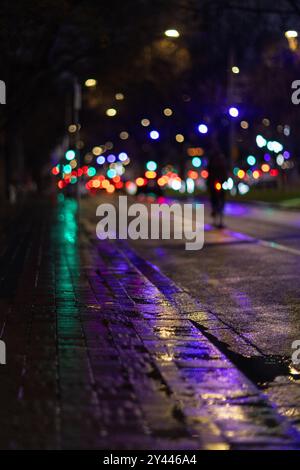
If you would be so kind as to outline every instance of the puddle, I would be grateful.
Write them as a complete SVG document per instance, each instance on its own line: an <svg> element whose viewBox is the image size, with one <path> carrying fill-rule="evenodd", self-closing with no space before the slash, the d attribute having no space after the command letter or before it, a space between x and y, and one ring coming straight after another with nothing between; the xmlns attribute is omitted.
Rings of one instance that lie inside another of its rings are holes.
<svg viewBox="0 0 300 470"><path fill-rule="evenodd" d="M260 388L264 389L278 377L283 376L300 383L300 370L296 369L291 362L290 357L277 355L261 356L244 356L233 351L229 348L228 344L219 340L198 323L194 321L192 322L201 332L208 339L240 370L253 382Z"/></svg>

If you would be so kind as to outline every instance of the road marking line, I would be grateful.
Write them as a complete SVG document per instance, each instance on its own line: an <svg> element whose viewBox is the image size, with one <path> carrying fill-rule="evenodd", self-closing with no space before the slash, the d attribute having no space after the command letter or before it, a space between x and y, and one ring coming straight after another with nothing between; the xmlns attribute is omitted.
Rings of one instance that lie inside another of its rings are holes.
<svg viewBox="0 0 300 470"><path fill-rule="evenodd" d="M300 250L296 249L286 246L279 244L275 242L270 242L262 240L258 240L258 242L260 245L268 247L282 251L284 251L300 256Z"/></svg>
<svg viewBox="0 0 300 470"><path fill-rule="evenodd" d="M260 245L268 248L272 248L277 250L282 251L288 252L295 255L300 256L300 250L283 245L276 242L269 241L258 239L255 238L239 232L234 232L227 229L223 231L225 232L236 238L240 240L240 239L251 242L255 242Z"/></svg>

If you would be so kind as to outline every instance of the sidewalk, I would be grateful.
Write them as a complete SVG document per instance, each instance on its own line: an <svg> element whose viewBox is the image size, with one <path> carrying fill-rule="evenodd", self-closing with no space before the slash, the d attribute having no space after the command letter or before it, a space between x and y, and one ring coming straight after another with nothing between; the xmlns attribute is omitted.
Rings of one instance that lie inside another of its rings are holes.
<svg viewBox="0 0 300 470"><path fill-rule="evenodd" d="M96 241L94 227L82 213L80 232L76 220L76 203L68 200L56 210L41 203L23 212L5 238L6 248L1 258L0 309L0 338L5 341L7 349L7 364L0 367L0 448L5 449L278 449L300 449L300 436L276 411L257 389L195 326L192 319L207 321L210 317L187 293L180 289L153 266L140 258L125 245Z"/></svg>

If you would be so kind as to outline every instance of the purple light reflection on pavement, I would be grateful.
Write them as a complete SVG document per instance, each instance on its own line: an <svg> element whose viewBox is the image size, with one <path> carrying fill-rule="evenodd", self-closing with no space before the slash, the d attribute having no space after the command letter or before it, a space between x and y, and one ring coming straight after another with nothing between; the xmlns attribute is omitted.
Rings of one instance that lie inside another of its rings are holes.
<svg viewBox="0 0 300 470"><path fill-rule="evenodd" d="M158 255L160 257L166 257L167 255L167 254L166 250L160 247L156 247L154 250L157 256Z"/></svg>
<svg viewBox="0 0 300 470"><path fill-rule="evenodd" d="M235 202L227 202L225 208L225 215L240 216L247 214L248 214L251 212L251 208L248 206L244 204L240 204Z"/></svg>

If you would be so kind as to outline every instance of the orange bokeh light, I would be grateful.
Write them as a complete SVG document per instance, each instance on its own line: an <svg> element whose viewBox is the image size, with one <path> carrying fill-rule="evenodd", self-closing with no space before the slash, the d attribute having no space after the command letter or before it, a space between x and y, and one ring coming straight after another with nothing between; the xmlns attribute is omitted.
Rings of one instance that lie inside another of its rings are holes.
<svg viewBox="0 0 300 470"><path fill-rule="evenodd" d="M261 167L262 171L266 173L270 171L270 165L267 164L263 164Z"/></svg>
<svg viewBox="0 0 300 470"><path fill-rule="evenodd" d="M146 171L145 173L145 177L148 179L155 179L157 175L158 174L154 171Z"/></svg>
<svg viewBox="0 0 300 470"><path fill-rule="evenodd" d="M168 178L164 176L163 176L159 178L157 182L159 186L163 186L167 184L168 182Z"/></svg>
<svg viewBox="0 0 300 470"><path fill-rule="evenodd" d="M198 172L193 170L191 170L188 172L188 176L193 179L197 179L198 177Z"/></svg>
<svg viewBox="0 0 300 470"><path fill-rule="evenodd" d="M188 155L192 157L199 156L203 156L204 152L204 149L200 147L191 147L187 149L187 151Z"/></svg>
<svg viewBox="0 0 300 470"><path fill-rule="evenodd" d="M138 187L140 187L144 185L145 185L145 181L144 178L140 177L136 178L135 182Z"/></svg>
<svg viewBox="0 0 300 470"><path fill-rule="evenodd" d="M114 186L110 184L106 189L107 193L111 193L110 194L114 192L115 191L115 187Z"/></svg>

